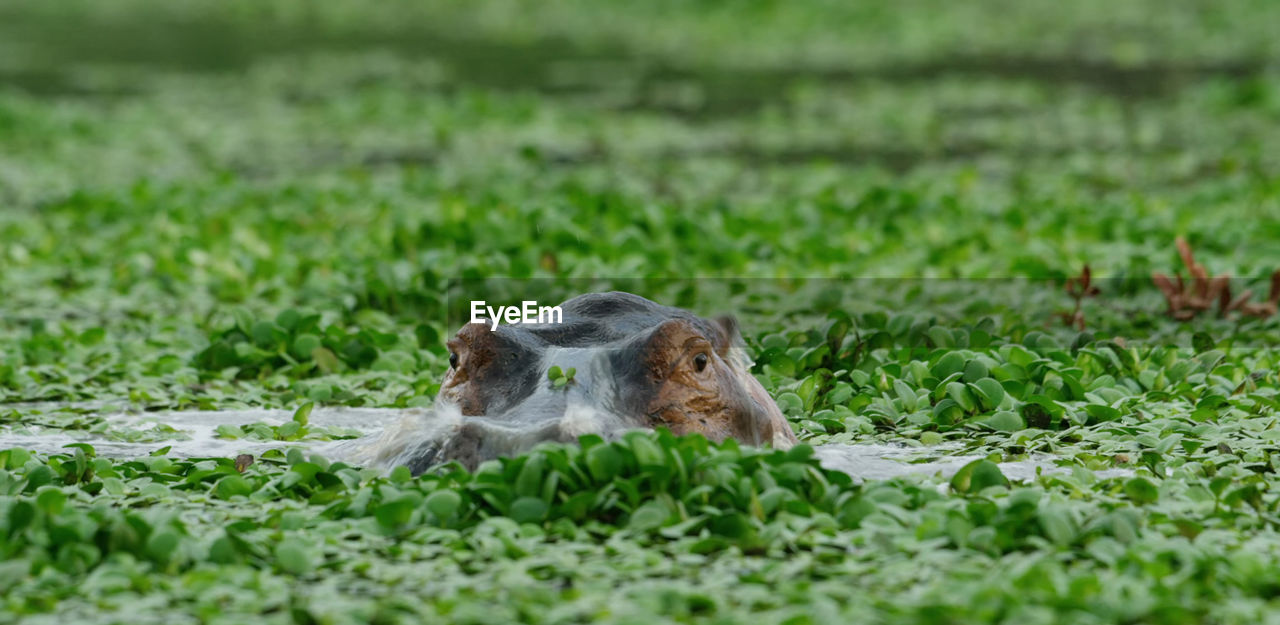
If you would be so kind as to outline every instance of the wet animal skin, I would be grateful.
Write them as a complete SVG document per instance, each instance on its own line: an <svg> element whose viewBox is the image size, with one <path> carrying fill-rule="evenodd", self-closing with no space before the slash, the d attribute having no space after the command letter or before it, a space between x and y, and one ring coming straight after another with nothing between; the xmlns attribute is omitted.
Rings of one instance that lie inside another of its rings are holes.
<svg viewBox="0 0 1280 625"><path fill-rule="evenodd" d="M443 381L436 405L453 410L455 422L416 446L407 463L415 473L439 463L455 460L469 467L496 456L517 454L543 440L570 442L589 432L611 437L631 429L666 428L677 434L700 433L717 442L730 438L746 444L790 447L797 439L778 407L751 373L736 323L730 318L705 319L685 310L664 306L630 293L612 292L581 295L562 303L563 323L489 326L478 322L464 325L448 343L451 365ZM546 377L551 366L578 370L572 383L556 389Z"/></svg>

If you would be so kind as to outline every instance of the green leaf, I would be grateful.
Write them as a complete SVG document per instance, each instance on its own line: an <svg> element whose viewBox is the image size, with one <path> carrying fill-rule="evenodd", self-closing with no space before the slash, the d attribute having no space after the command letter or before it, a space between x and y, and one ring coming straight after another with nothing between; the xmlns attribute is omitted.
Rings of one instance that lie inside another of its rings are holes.
<svg viewBox="0 0 1280 625"><path fill-rule="evenodd" d="M36 500L37 505L46 515L53 516L61 514L66 502L66 496L64 492L57 488L42 488L38 494Z"/></svg>
<svg viewBox="0 0 1280 625"><path fill-rule="evenodd" d="M1025 428L1025 424L1021 416L1014 411L998 411L989 417L981 421L980 423L997 431L1008 432L1018 431Z"/></svg>
<svg viewBox="0 0 1280 625"><path fill-rule="evenodd" d="M1197 353L1203 353L1215 349L1216 343L1208 333L1203 331L1196 331L1192 337L1192 346Z"/></svg>
<svg viewBox="0 0 1280 625"><path fill-rule="evenodd" d="M997 408L1002 402L1005 396L1005 392L1003 386L993 378L985 377L978 380L970 384L970 389L981 401L984 408L989 410Z"/></svg>
<svg viewBox="0 0 1280 625"><path fill-rule="evenodd" d="M8 521L9 531L11 535L15 534L25 528L35 518L37 511L36 506L26 500L18 499L10 505L8 513Z"/></svg>
<svg viewBox="0 0 1280 625"><path fill-rule="evenodd" d="M311 358L316 362L317 366L323 373L328 374L338 372L341 368L341 363L335 354L327 348L323 347L315 347L311 353Z"/></svg>
<svg viewBox="0 0 1280 625"><path fill-rule="evenodd" d="M411 481L413 478L412 472L407 466L399 465L394 468L389 474L389 478L393 483L402 484Z"/></svg>
<svg viewBox="0 0 1280 625"><path fill-rule="evenodd" d="M1140 505L1143 505L1155 502L1159 496L1158 488L1150 481L1142 477L1134 477L1125 482L1124 489L1126 496L1131 500Z"/></svg>
<svg viewBox="0 0 1280 625"><path fill-rule="evenodd" d="M943 348L951 348L955 347L955 341L949 329L939 326L932 326L925 332L936 347Z"/></svg>
<svg viewBox="0 0 1280 625"><path fill-rule="evenodd" d="M1122 416L1120 411L1112 407L1100 404L1086 404L1084 409L1089 418L1088 423L1092 424L1118 420Z"/></svg>
<svg viewBox="0 0 1280 625"><path fill-rule="evenodd" d="M242 307L237 307L232 310L232 314L235 320L237 328L246 336L252 336L252 332L254 324L254 319L251 313L246 309Z"/></svg>
<svg viewBox="0 0 1280 625"><path fill-rule="evenodd" d="M296 575L304 575L313 571L317 565L318 556L310 545L298 538L286 538L275 546L276 565L283 571Z"/></svg>
<svg viewBox="0 0 1280 625"><path fill-rule="evenodd" d="M508 515L517 522L522 523L534 523L544 520L548 512L547 504L541 498L525 496L517 498L512 504Z"/></svg>
<svg viewBox="0 0 1280 625"><path fill-rule="evenodd" d="M462 500L460 495L456 491L445 489L441 489L433 492L426 497L424 504L428 511L438 519L443 520L451 519L457 512L461 506Z"/></svg>
<svg viewBox="0 0 1280 625"><path fill-rule="evenodd" d="M894 389L902 404L903 410L907 412L912 412L917 409L918 397L913 389L907 384L900 379L895 379L893 383Z"/></svg>
<svg viewBox="0 0 1280 625"><path fill-rule="evenodd" d="M778 353L769 359L765 366L776 374L783 377L795 377L797 370L797 365L796 361L785 353Z"/></svg>
<svg viewBox="0 0 1280 625"><path fill-rule="evenodd" d="M971 413L975 411L977 406L974 398L967 388L967 386L960 382L952 382L947 384L947 393L949 397L967 413Z"/></svg>
<svg viewBox="0 0 1280 625"><path fill-rule="evenodd" d="M216 437L226 439L239 439L244 437L245 433L240 426L227 424L216 426L215 432Z"/></svg>
<svg viewBox="0 0 1280 625"><path fill-rule="evenodd" d="M963 381L969 383L973 383L989 376L989 372L988 368L982 361L975 358L976 359L969 360L965 367L963 377Z"/></svg>
<svg viewBox="0 0 1280 625"><path fill-rule="evenodd" d="M27 473L27 481L26 492L34 492L41 486L51 483L56 476L53 470L48 465L41 465L36 467Z"/></svg>
<svg viewBox="0 0 1280 625"><path fill-rule="evenodd" d="M220 479L215 485L213 489L214 496L220 499L227 500L238 495L247 496L253 492L253 487L251 483L242 476L233 474Z"/></svg>
<svg viewBox="0 0 1280 625"><path fill-rule="evenodd" d="M298 439L300 435L302 427L297 421L289 421L275 428L275 432L274 439L284 441L293 441Z"/></svg>
<svg viewBox="0 0 1280 625"><path fill-rule="evenodd" d="M146 546L146 553L155 560L163 563L171 560L180 543L180 536L174 531L167 529L160 529L153 532L148 538Z"/></svg>
<svg viewBox="0 0 1280 625"><path fill-rule="evenodd" d="M382 527L390 529L395 529L408 523L421 500L415 495L403 495L388 502L384 502L375 508L375 518Z"/></svg>
<svg viewBox="0 0 1280 625"><path fill-rule="evenodd" d="M1058 545L1069 545L1074 541L1078 533L1076 523L1066 508L1056 504L1048 504L1040 507L1037 514L1037 519L1047 538Z"/></svg>
<svg viewBox="0 0 1280 625"><path fill-rule="evenodd" d="M669 515L667 508L661 502L655 501L650 501L636 509L631 516L628 525L633 529L642 531L646 531L660 527L665 523Z"/></svg>
<svg viewBox="0 0 1280 625"><path fill-rule="evenodd" d="M0 452L0 468L6 468L10 470L17 470L27 463L31 458L31 454L27 450L20 448L12 448Z"/></svg>
<svg viewBox="0 0 1280 625"><path fill-rule="evenodd" d="M320 337L313 334L305 333L297 336L294 340L290 348L290 352L297 358L301 360L307 360L312 358L314 351L322 346L322 342Z"/></svg>
<svg viewBox="0 0 1280 625"><path fill-rule="evenodd" d="M274 349L280 340L287 336L283 329L278 326L272 321L257 321L252 327L251 336L256 344L260 347L266 349Z"/></svg>
<svg viewBox="0 0 1280 625"><path fill-rule="evenodd" d="M222 564L233 564L239 561L239 555L232 540L224 534L212 542L209 549L208 559L212 562Z"/></svg>
<svg viewBox="0 0 1280 625"><path fill-rule="evenodd" d="M604 444L593 447L587 451L586 456L587 466L593 478L598 482L610 482L622 468L622 458L612 444Z"/></svg>
<svg viewBox="0 0 1280 625"><path fill-rule="evenodd" d="M950 351L943 355L935 365L931 368L932 376L940 380L944 379L953 374L962 371L966 365L966 359L962 354L956 351Z"/></svg>
<svg viewBox="0 0 1280 625"><path fill-rule="evenodd" d="M533 496L541 494L545 463L543 456L536 454L527 457L516 479L514 486L514 491L517 496Z"/></svg>
<svg viewBox="0 0 1280 625"><path fill-rule="evenodd" d="M307 402L298 408L293 415L292 420L302 426L308 425L310 415L315 406L315 402Z"/></svg>
<svg viewBox="0 0 1280 625"><path fill-rule="evenodd" d="M996 464L986 459L978 459L967 464L954 475L950 483L951 487L957 492L964 493L976 493L993 486L1008 487L1009 483Z"/></svg>

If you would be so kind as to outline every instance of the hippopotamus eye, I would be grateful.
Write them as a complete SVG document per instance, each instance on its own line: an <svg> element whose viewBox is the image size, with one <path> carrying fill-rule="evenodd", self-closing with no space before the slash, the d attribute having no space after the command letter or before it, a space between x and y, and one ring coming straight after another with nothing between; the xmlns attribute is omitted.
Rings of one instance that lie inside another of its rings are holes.
<svg viewBox="0 0 1280 625"><path fill-rule="evenodd" d="M456 370L458 363L459 359L458 352L450 351L449 359L450 367Z"/></svg>
<svg viewBox="0 0 1280 625"><path fill-rule="evenodd" d="M708 357L706 353L700 353L695 356L694 361L697 372L702 372L706 366L708 361Z"/></svg>

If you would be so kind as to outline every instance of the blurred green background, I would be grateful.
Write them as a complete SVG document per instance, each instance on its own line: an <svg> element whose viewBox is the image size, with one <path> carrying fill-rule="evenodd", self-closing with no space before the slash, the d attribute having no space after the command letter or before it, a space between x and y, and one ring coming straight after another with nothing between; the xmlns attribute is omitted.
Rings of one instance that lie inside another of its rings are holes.
<svg viewBox="0 0 1280 625"><path fill-rule="evenodd" d="M604 288L632 288L664 302L747 317L748 338L792 324L783 311L905 311L922 290L951 303L925 312L969 321L1004 311L1003 333L1016 338L1070 302L1053 289L1000 294L1011 279L1060 281L1088 263L1107 282L1110 307L1092 313L1112 335L1158 333L1163 305L1148 276L1179 268L1172 240L1186 235L1206 266L1262 290L1280 252L1280 150L1279 5L1273 2L537 2L123 2L0 3L0 312L5 347L0 392L27 399L130 394L183 405L208 394L150 388L156 378L193 377L192 362L214 371L252 355L204 352L240 319L244 333L288 310L320 314L336 345L367 328L349 360L364 367L401 342L409 355L385 367L421 375L391 396L428 396L443 365L442 337L459 321L446 310L472 298L500 301L519 290L475 290L485 279L536 287L544 300ZM835 295L787 295L813 277L833 280ZM254 365L238 375L261 378L278 368Z"/></svg>

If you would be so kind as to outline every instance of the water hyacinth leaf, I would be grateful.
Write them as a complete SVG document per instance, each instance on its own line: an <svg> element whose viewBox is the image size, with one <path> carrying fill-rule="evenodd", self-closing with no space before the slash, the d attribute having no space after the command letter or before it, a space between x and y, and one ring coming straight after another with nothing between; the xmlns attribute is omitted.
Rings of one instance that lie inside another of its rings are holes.
<svg viewBox="0 0 1280 625"><path fill-rule="evenodd" d="M1060 546L1064 546L1074 542L1078 534L1077 524L1066 507L1056 504L1047 504L1040 507L1036 517L1047 538Z"/></svg>
<svg viewBox="0 0 1280 625"><path fill-rule="evenodd" d="M1100 423L1118 420L1121 416L1121 412L1118 410L1109 406L1098 404L1087 404L1084 409L1089 418L1089 423Z"/></svg>
<svg viewBox="0 0 1280 625"><path fill-rule="evenodd" d="M403 495L389 501L383 502L375 508L375 518L382 527L389 529L399 528L409 522L422 499L415 495Z"/></svg>
<svg viewBox="0 0 1280 625"><path fill-rule="evenodd" d="M937 403L932 410L932 422L942 426L947 426L955 423L963 417L964 413L963 409L954 399L946 398Z"/></svg>
<svg viewBox="0 0 1280 625"><path fill-rule="evenodd" d="M288 441L297 440L303 431L302 425L296 421L290 421L274 428L275 432L273 437L277 440Z"/></svg>
<svg viewBox="0 0 1280 625"><path fill-rule="evenodd" d="M457 513L461 506L462 502L461 496L455 491L446 489L441 489L431 493L424 499L424 505L428 511L438 519L443 520L447 520L453 518Z"/></svg>
<svg viewBox="0 0 1280 625"><path fill-rule="evenodd" d="M255 321L253 315L246 309L242 307L237 307L232 309L232 315L235 321L236 327L239 331L248 336L252 336L252 331Z"/></svg>
<svg viewBox="0 0 1280 625"><path fill-rule="evenodd" d="M514 491L517 496L536 496L542 491L545 462L543 455L534 455L527 458L523 464L514 484Z"/></svg>
<svg viewBox="0 0 1280 625"><path fill-rule="evenodd" d="M31 458L30 452L25 449L19 448L11 448L0 452L0 468L6 468L10 470L15 470L20 468L28 462Z"/></svg>
<svg viewBox="0 0 1280 625"><path fill-rule="evenodd" d="M313 348L310 355L321 372L327 374L339 372L343 367L342 363L334 353L334 352L323 346Z"/></svg>
<svg viewBox="0 0 1280 625"><path fill-rule="evenodd" d="M412 473L408 467L403 465L399 465L392 469L388 477L393 483L402 484L411 481L413 477Z"/></svg>
<svg viewBox="0 0 1280 625"><path fill-rule="evenodd" d="M970 393L967 386L959 382L951 382L947 384L947 396L953 400L965 413L973 413L977 408L977 404L972 393Z"/></svg>
<svg viewBox="0 0 1280 625"><path fill-rule="evenodd" d="M956 373L962 372L966 364L966 360L964 356L957 351L950 351L945 354L935 363L931 369L933 377L942 380Z"/></svg>
<svg viewBox="0 0 1280 625"><path fill-rule="evenodd" d="M974 383L984 378L988 378L989 372L988 368L981 360L973 359L968 361L965 366L962 381L969 383Z"/></svg>
<svg viewBox="0 0 1280 625"><path fill-rule="evenodd" d="M1004 387L998 382L992 378L988 377L984 377L972 383L969 387L972 392L979 397L984 408L989 410L1000 406L1004 399L1005 395Z"/></svg>
<svg viewBox="0 0 1280 625"><path fill-rule="evenodd" d="M160 529L153 532L147 540L146 549L146 553L152 558L161 563L168 562L175 554L181 541L181 537L175 532L169 529Z"/></svg>
<svg viewBox="0 0 1280 625"><path fill-rule="evenodd" d="M951 332L947 329L940 326L933 326L928 329L926 333L935 346L943 348L951 348L955 347L955 341Z"/></svg>
<svg viewBox="0 0 1280 625"><path fill-rule="evenodd" d="M281 341L287 337L285 330L272 322L263 320L256 322L251 329L250 335L258 346L264 349L274 349Z"/></svg>
<svg viewBox="0 0 1280 625"><path fill-rule="evenodd" d="M35 517L37 513L37 509L35 505L28 501L24 500L16 500L9 506L7 522L10 534L15 534L27 527Z"/></svg>
<svg viewBox="0 0 1280 625"><path fill-rule="evenodd" d="M1027 427L1021 416L1017 413L1012 411L1005 410L999 411L981 421L982 424L994 430L1002 432L1014 432Z"/></svg>
<svg viewBox="0 0 1280 625"><path fill-rule="evenodd" d="M227 439L237 439L245 437L245 433L240 426L226 424L215 427L216 437Z"/></svg>
<svg viewBox="0 0 1280 625"><path fill-rule="evenodd" d="M1210 334L1204 331L1196 331L1192 336L1191 344L1194 350L1198 353L1203 353L1215 349L1216 343Z"/></svg>
<svg viewBox="0 0 1280 625"><path fill-rule="evenodd" d="M794 359L784 353L779 353L768 360L765 365L768 370L777 375L784 377L795 377L798 365Z"/></svg>
<svg viewBox="0 0 1280 625"><path fill-rule="evenodd" d="M276 565L283 571L296 575L305 575L311 573L317 565L320 556L311 545L299 538L286 538L275 546L274 552Z"/></svg>
<svg viewBox="0 0 1280 625"><path fill-rule="evenodd" d="M893 384L895 392L902 403L904 411L912 411L916 410L918 400L914 390L907 384L901 380L895 379Z"/></svg>
<svg viewBox="0 0 1280 625"><path fill-rule="evenodd" d="M795 415L802 414L804 410L804 400L797 394L793 392L786 392L779 395L776 399L779 408L785 415Z"/></svg>
<svg viewBox="0 0 1280 625"><path fill-rule="evenodd" d="M55 516L61 513L66 503L66 494L56 487L46 487L41 489L37 495L36 500L37 505L46 515Z"/></svg>
<svg viewBox="0 0 1280 625"><path fill-rule="evenodd" d="M1156 501L1159 496L1158 490L1154 484L1148 479L1141 477L1134 477L1126 481L1124 487L1124 492L1129 499L1140 505L1150 504Z"/></svg>
<svg viewBox="0 0 1280 625"><path fill-rule="evenodd" d="M971 462L962 467L952 478L950 484L955 491L961 493L976 493L986 488L995 486L1008 487L1010 483L995 463L985 459L980 459Z"/></svg>
<svg viewBox="0 0 1280 625"><path fill-rule="evenodd" d="M308 425L309 421L309 417L315 406L314 402L307 402L298 408L293 414L292 421L302 426Z"/></svg>
<svg viewBox="0 0 1280 625"><path fill-rule="evenodd" d="M520 497L512 502L509 513L511 519L519 523L535 523L540 522L546 518L548 511L548 506L543 500L537 497Z"/></svg>
<svg viewBox="0 0 1280 625"><path fill-rule="evenodd" d="M826 339L826 343L832 354L838 352L842 345L846 336L853 327L853 322L847 313L840 311L834 311L828 315L829 319L829 324L825 333Z"/></svg>
<svg viewBox="0 0 1280 625"><path fill-rule="evenodd" d="M243 477L237 474L233 474L222 478L217 482L213 489L214 496L220 499L228 500L236 496L247 496L253 492L253 487L251 483Z"/></svg>
<svg viewBox="0 0 1280 625"><path fill-rule="evenodd" d="M34 492L40 487L53 482L56 476L53 470L46 465L41 465L27 473L27 482L25 492Z"/></svg>
<svg viewBox="0 0 1280 625"><path fill-rule="evenodd" d="M631 515L629 522L629 526L634 529L645 531L658 528L663 525L668 517L668 512L665 506L661 502L655 501L651 501L636 509Z"/></svg>
<svg viewBox="0 0 1280 625"><path fill-rule="evenodd" d="M221 564L232 564L239 561L239 554L233 542L229 537L224 535L216 539L210 544L208 556L209 561Z"/></svg>

